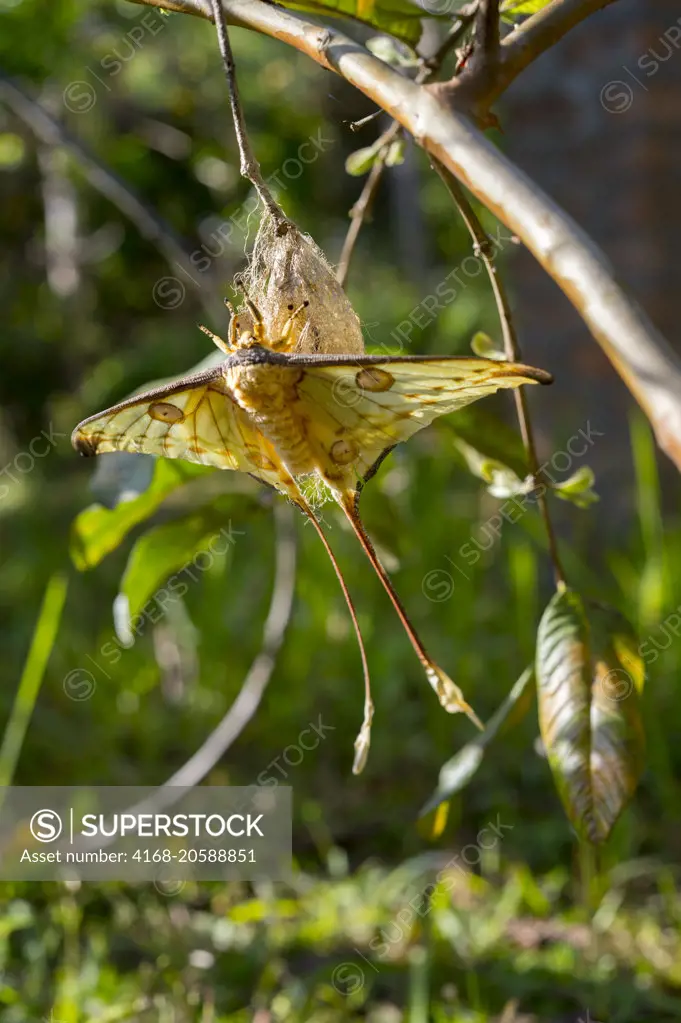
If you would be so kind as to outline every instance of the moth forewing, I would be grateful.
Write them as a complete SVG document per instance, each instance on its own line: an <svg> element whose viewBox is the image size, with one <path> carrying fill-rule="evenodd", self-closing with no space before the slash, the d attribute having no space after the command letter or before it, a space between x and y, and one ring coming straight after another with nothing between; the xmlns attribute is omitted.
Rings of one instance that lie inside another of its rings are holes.
<svg viewBox="0 0 681 1023"><path fill-rule="evenodd" d="M292 480L271 443L257 428L247 415L232 399L225 385L223 366L185 377L173 383L134 396L80 423L71 435L74 447L84 455L95 455L118 451L127 451L181 459L218 468L247 472L286 494Z"/></svg>
<svg viewBox="0 0 681 1023"><path fill-rule="evenodd" d="M291 357L291 367L305 367L305 373L296 386L302 414L309 424L310 439L316 446L321 474L341 493L353 476L368 480L389 450L438 418L500 389L520 386L525 383L550 383L551 375L531 367L476 358L406 357L388 357L372 356L339 358L322 357Z"/></svg>

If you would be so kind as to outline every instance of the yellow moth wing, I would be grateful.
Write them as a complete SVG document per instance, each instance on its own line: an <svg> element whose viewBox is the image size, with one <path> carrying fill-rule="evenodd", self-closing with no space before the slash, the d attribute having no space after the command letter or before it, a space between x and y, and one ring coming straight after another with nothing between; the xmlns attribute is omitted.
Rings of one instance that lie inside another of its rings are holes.
<svg viewBox="0 0 681 1023"><path fill-rule="evenodd" d="M126 451L180 459L205 465L251 473L270 485L282 489L281 465L271 444L257 429L246 414L231 399L225 387L221 368L184 378L175 383L135 396L80 423L73 432L72 443L83 455L97 455L117 451Z"/></svg>
<svg viewBox="0 0 681 1023"><path fill-rule="evenodd" d="M366 479L386 452L396 444L406 440L441 415L448 414L500 389L516 387L526 383L550 382L550 375L523 365L476 358L396 357L366 357L355 360L309 360L297 389L301 409L308 423L308 435L335 466L349 466L360 479Z"/></svg>

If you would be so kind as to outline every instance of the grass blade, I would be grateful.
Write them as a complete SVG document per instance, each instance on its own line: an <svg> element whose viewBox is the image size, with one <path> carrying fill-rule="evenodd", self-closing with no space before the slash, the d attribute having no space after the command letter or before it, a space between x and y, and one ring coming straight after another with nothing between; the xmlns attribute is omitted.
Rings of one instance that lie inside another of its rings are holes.
<svg viewBox="0 0 681 1023"><path fill-rule="evenodd" d="M60 622L68 585L66 576L56 572L48 582L37 622L14 702L0 748L0 788L11 784L29 723L43 678L48 660L54 645ZM0 792L0 806L3 797Z"/></svg>

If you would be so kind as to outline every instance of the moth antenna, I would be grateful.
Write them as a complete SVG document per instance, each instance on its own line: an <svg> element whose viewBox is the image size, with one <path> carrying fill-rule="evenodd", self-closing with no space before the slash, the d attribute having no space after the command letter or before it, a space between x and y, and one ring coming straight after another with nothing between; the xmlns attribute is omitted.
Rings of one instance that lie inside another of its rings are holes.
<svg viewBox="0 0 681 1023"><path fill-rule="evenodd" d="M484 726L474 711L466 701L461 690L433 660L428 654L419 636L410 621L406 611L387 573L380 562L370 539L365 530L358 513L354 496L339 500L339 502L363 549L390 598L401 622L424 669L429 682L435 691L443 707L450 713L464 712L481 731Z"/></svg>
<svg viewBox="0 0 681 1023"><path fill-rule="evenodd" d="M209 336L216 346L227 354L232 354L234 350L233 346L227 341L226 341L213 332L203 324L198 324L199 329L208 336Z"/></svg>
<svg viewBox="0 0 681 1023"><path fill-rule="evenodd" d="M275 340L272 345L275 350L284 347L288 346L290 341L293 327L296 317L305 309L310 306L310 301L306 299L295 308L291 302L288 306L289 315L282 328L281 337Z"/></svg>
<svg viewBox="0 0 681 1023"><path fill-rule="evenodd" d="M223 301L230 314L229 327L229 334L227 343L231 351L235 351L238 345L239 336L238 335L239 326L236 311L231 301L225 297Z"/></svg>
<svg viewBox="0 0 681 1023"><path fill-rule="evenodd" d="M339 565L319 522L309 505L299 495L295 499L297 505L307 516L312 523L321 540L330 559L339 582L352 620L360 652L364 677L365 693L364 715L362 725L355 742L355 758L353 764L353 773L357 775L363 770L367 760L370 742L371 725L374 711L374 707L371 695L371 687L369 669L363 640L354 605L345 580Z"/></svg>
<svg viewBox="0 0 681 1023"><path fill-rule="evenodd" d="M265 329L262 314L259 309L246 293L244 293L244 303L249 311L253 322L253 335L260 344L265 344Z"/></svg>

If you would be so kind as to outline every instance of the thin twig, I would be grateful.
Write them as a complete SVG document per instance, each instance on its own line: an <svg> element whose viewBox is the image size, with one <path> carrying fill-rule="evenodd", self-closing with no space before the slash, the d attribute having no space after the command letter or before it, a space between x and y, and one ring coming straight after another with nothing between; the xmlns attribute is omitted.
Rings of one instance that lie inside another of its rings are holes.
<svg viewBox="0 0 681 1023"><path fill-rule="evenodd" d="M356 132L362 127L379 117L383 112L380 108L370 114L356 121L346 122L342 122L348 124L351 131Z"/></svg>
<svg viewBox="0 0 681 1023"><path fill-rule="evenodd" d="M268 212L277 223L282 225L288 220L262 177L259 163L252 150L246 127L244 115L239 96L234 59L221 0L211 0L214 23L217 31L218 41L228 85L230 102L240 156L240 174L251 182Z"/></svg>
<svg viewBox="0 0 681 1023"><path fill-rule="evenodd" d="M430 57L422 59L419 69L414 79L418 84L422 84L438 71L448 55L456 46L469 29L475 18L478 7L477 2L472 4L470 8L463 8L459 11L457 19L438 48ZM381 115L384 111L380 108L370 114L356 121L343 123L348 123L351 130L356 131Z"/></svg>
<svg viewBox="0 0 681 1023"><path fill-rule="evenodd" d="M350 261L361 229L370 208L385 166L387 147L399 134L401 126L394 120L376 145L381 147L375 159L360 195L350 211L351 222L344 241L341 254L336 272L336 279L340 285L344 287L348 274Z"/></svg>
<svg viewBox="0 0 681 1023"><path fill-rule="evenodd" d="M461 75L435 86L442 98L448 97L459 109L468 108L481 123L485 123L490 107L524 69L546 50L558 42L573 28L595 12L611 4L616 0L553 0L503 39L499 46L498 33L498 0L485 0L486 10L482 12L486 23L476 23L476 36L483 39L484 45L480 47ZM492 48L488 47L491 38ZM494 15L496 9L496 27Z"/></svg>
<svg viewBox="0 0 681 1023"><path fill-rule="evenodd" d="M433 160L432 165L440 176L457 206L473 240L475 253L480 257L488 273L499 315L506 358L513 362L522 362L522 355L505 287L493 259L494 247L482 224L459 183L439 161ZM546 497L546 488L540 479L539 464L526 395L523 387L513 389L516 409L529 469L537 491L537 501L546 531L549 552L553 566L556 583L559 588L565 588L565 577Z"/></svg>
<svg viewBox="0 0 681 1023"><path fill-rule="evenodd" d="M434 54L424 62L426 67L433 73L438 71L446 58L462 39L476 18L479 8L479 3L475 2L468 8L462 8L458 13L457 19ZM419 84L428 79L424 78L420 80L417 74L416 80Z"/></svg>
<svg viewBox="0 0 681 1023"><path fill-rule="evenodd" d="M388 128L375 144L378 152L359 197L351 209L350 215L351 221L343 245L336 273L336 277L340 285L344 287L349 270L349 266L360 231L367 216L386 166L387 146L396 139L401 129L399 122L393 120ZM472 24L478 10L477 2L470 9L462 11L444 40L434 54L429 58L424 60L415 77L416 84L423 84L435 75L447 56L460 40ZM350 126L353 130L382 113L380 110Z"/></svg>

